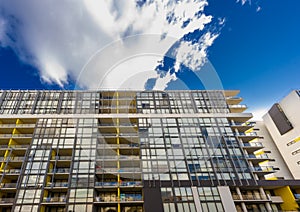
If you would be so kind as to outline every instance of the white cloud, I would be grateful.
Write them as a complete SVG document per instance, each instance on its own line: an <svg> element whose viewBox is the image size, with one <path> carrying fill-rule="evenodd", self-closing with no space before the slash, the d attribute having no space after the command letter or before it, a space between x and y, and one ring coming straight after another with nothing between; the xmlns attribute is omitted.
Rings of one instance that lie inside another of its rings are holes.
<svg viewBox="0 0 300 212"><path fill-rule="evenodd" d="M251 0L238 0L236 1L238 4L240 1L243 6L246 2L249 2L251 5Z"/></svg>
<svg viewBox="0 0 300 212"><path fill-rule="evenodd" d="M0 18L0 45L4 42L5 34L6 27L5 20Z"/></svg>
<svg viewBox="0 0 300 212"><path fill-rule="evenodd" d="M256 11L256 12L260 12L262 8L259 6L257 6Z"/></svg>
<svg viewBox="0 0 300 212"><path fill-rule="evenodd" d="M193 43L188 41L184 42L182 42L177 50L176 55L176 62L175 71L179 71L179 65L182 64L194 71L198 70L204 63L206 61L207 53L207 48L212 45L214 40L218 37L218 34L212 34L209 32L205 33L200 39L198 43Z"/></svg>
<svg viewBox="0 0 300 212"><path fill-rule="evenodd" d="M77 80L81 86L88 88L99 85L99 82L108 69L112 69L111 58L107 57L102 63L106 63L110 65L103 65L106 69L90 73L78 78L82 69L92 55L100 49L104 49L110 43L124 37L139 34L155 34L161 36L173 37L178 39L188 32L192 32L196 29L204 30L207 24L212 21L212 16L204 14L204 8L208 5L207 0L184 0L180 1L170 0L156 0L147 2L143 7L137 9L135 1L119 1L115 0L101 1L88 0L80 1L72 1L64 0L54 3L50 0L39 1L35 0L28 0L24 1L12 0L8 1L0 0L0 11L2 11L0 19L0 40L2 46L9 46L13 48L24 62L31 64L39 68L41 79L49 83L55 83L61 86L67 83L68 75ZM217 36L207 33L201 42L195 46L187 43L179 51L178 60L188 62L193 68L205 57L207 48L211 45ZM145 48L145 43L137 41L134 45L121 44L126 51L132 52L137 48L140 55ZM163 55L172 44L167 42L168 45L164 45L159 54ZM118 87L119 80L111 81L110 86ZM131 74L137 74L146 70L139 69L131 72ZM157 57L152 62L154 70L157 61ZM184 56L196 58L184 60ZM118 64L124 57L114 61ZM156 40L158 44L164 41ZM124 72L118 76L124 77ZM187 53L190 49L193 52Z"/></svg>

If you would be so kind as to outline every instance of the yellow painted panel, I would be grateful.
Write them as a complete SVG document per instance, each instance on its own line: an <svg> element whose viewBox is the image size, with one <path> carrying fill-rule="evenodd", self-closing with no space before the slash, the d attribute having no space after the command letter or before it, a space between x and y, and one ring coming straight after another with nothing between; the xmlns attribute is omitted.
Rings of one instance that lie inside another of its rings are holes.
<svg viewBox="0 0 300 212"><path fill-rule="evenodd" d="M51 155L51 159L54 160L55 160L56 153L55 150L52 150Z"/></svg>
<svg viewBox="0 0 300 212"><path fill-rule="evenodd" d="M11 137L8 144L8 146L15 145L17 145L17 141L16 143Z"/></svg>
<svg viewBox="0 0 300 212"><path fill-rule="evenodd" d="M269 164L266 164L270 161L268 160L264 161L259 163L260 166L265 166Z"/></svg>
<svg viewBox="0 0 300 212"><path fill-rule="evenodd" d="M20 133L15 127L12 134L20 134Z"/></svg>
<svg viewBox="0 0 300 212"><path fill-rule="evenodd" d="M16 122L17 126L18 124L22 124L22 121L19 119L18 118Z"/></svg>
<svg viewBox="0 0 300 212"><path fill-rule="evenodd" d="M260 151L255 151L254 154L256 155L260 155L264 154L264 151L262 150L258 150Z"/></svg>
<svg viewBox="0 0 300 212"><path fill-rule="evenodd" d="M267 180L275 180L279 179L275 176L276 177L271 177L265 179Z"/></svg>
<svg viewBox="0 0 300 212"><path fill-rule="evenodd" d="M40 212L45 212L45 206L41 206L40 208Z"/></svg>
<svg viewBox="0 0 300 212"><path fill-rule="evenodd" d="M297 138L293 140L296 142L300 141L300 137L297 137Z"/></svg>
<svg viewBox="0 0 300 212"><path fill-rule="evenodd" d="M274 190L275 195L279 196L283 199L284 203L281 204L281 206L282 210L291 211L297 211L299 207L295 200L294 196L289 186L284 186L286 187L279 188Z"/></svg>

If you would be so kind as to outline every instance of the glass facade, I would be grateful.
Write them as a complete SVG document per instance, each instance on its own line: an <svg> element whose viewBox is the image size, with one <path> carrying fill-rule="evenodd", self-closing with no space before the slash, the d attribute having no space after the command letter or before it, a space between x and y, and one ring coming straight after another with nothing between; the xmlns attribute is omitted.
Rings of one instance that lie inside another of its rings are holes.
<svg viewBox="0 0 300 212"><path fill-rule="evenodd" d="M264 168L259 164L268 159L266 154L255 154L263 146L257 145L258 135L246 133L252 127L246 122L252 115L242 113L245 107L239 104L240 98L235 97L236 91L170 91L166 92L156 91L0 91L0 207L2 211L98 211L102 212L111 211L125 212L136 211L225 211L228 207L222 187L228 188L227 195L237 209L250 207L247 199L243 199L242 187L251 185L257 187L264 174L273 173L272 167ZM266 201L257 203L257 207L271 209L271 199L267 197ZM159 197L155 203L151 199L150 191L157 193ZM262 188L260 194L265 195ZM280 207L275 204L272 208Z"/></svg>

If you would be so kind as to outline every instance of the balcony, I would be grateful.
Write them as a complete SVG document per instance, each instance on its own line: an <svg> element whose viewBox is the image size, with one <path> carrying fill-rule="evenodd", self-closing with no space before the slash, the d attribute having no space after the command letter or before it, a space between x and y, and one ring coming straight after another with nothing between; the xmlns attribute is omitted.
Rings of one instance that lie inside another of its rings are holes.
<svg viewBox="0 0 300 212"><path fill-rule="evenodd" d="M0 145L0 149L7 149L8 148L8 144L4 145Z"/></svg>
<svg viewBox="0 0 300 212"><path fill-rule="evenodd" d="M105 155L103 156L96 156L96 160L105 160L112 161L116 161L120 158L119 157L118 155Z"/></svg>
<svg viewBox="0 0 300 212"><path fill-rule="evenodd" d="M7 169L2 171L7 175L7 174L12 175L19 175L21 173L21 169Z"/></svg>
<svg viewBox="0 0 300 212"><path fill-rule="evenodd" d="M243 147L256 147L263 148L264 147L262 143L260 142L251 142L247 143L243 143Z"/></svg>
<svg viewBox="0 0 300 212"><path fill-rule="evenodd" d="M0 128L35 128L35 124L0 124Z"/></svg>
<svg viewBox="0 0 300 212"><path fill-rule="evenodd" d="M67 161L72 160L72 156L56 156L51 159L52 160L56 160Z"/></svg>
<svg viewBox="0 0 300 212"><path fill-rule="evenodd" d="M259 166L255 167L251 167L252 171L253 172L257 174L258 175L264 175L268 174L273 173L275 172L274 167L270 166Z"/></svg>
<svg viewBox="0 0 300 212"><path fill-rule="evenodd" d="M100 196L94 198L94 203L97 204L117 204L119 202L116 196L116 195L112 197L104 196L100 197Z"/></svg>
<svg viewBox="0 0 300 212"><path fill-rule="evenodd" d="M12 137L15 138L30 138L34 135L32 134L12 134Z"/></svg>
<svg viewBox="0 0 300 212"><path fill-rule="evenodd" d="M108 167L106 168L96 168L96 173L140 173L141 171L141 169L139 168L130 167L128 168L121 168L119 169L114 167L112 168Z"/></svg>
<svg viewBox="0 0 300 212"><path fill-rule="evenodd" d="M0 186L0 188L16 188L17 184L18 183L1 183Z"/></svg>
<svg viewBox="0 0 300 212"><path fill-rule="evenodd" d="M143 203L143 199L141 194L123 194L121 193L119 200L117 197L113 198L99 197L95 197L95 204L108 204L125 203Z"/></svg>
<svg viewBox="0 0 300 212"><path fill-rule="evenodd" d="M276 204L280 203L280 204L284 202L281 196L270 196L270 198L273 204L274 203L278 203Z"/></svg>
<svg viewBox="0 0 300 212"><path fill-rule="evenodd" d="M118 123L110 123L100 122L102 123L98 124L98 127L105 127L103 128L108 127L113 127L117 128L128 127L137 127L137 123L129 123L131 122L127 123L119 123L119 125L116 124Z"/></svg>
<svg viewBox="0 0 300 212"><path fill-rule="evenodd" d="M120 181L120 186L123 187L141 187L142 186L142 182L140 181L122 181L121 183Z"/></svg>
<svg viewBox="0 0 300 212"><path fill-rule="evenodd" d="M8 162L23 162L25 158L26 157L14 156L12 157L8 157L5 159L10 161Z"/></svg>
<svg viewBox="0 0 300 212"><path fill-rule="evenodd" d="M240 105L241 104L237 105L229 105L229 109L231 113L240 113L244 112L247 108L247 106L242 104Z"/></svg>
<svg viewBox="0 0 300 212"><path fill-rule="evenodd" d="M109 148L114 149L126 149L139 148L139 144L138 143L122 144L111 144L105 143L107 144L99 144L97 145L97 149L111 149Z"/></svg>
<svg viewBox="0 0 300 212"><path fill-rule="evenodd" d="M243 122L234 122L236 123L232 123L231 126L230 124L231 128L236 129L240 132L244 132L252 128L254 125L252 122L245 122L247 123Z"/></svg>
<svg viewBox="0 0 300 212"><path fill-rule="evenodd" d="M141 194L135 194L125 193L121 193L120 196L120 202L143 202L143 199Z"/></svg>
<svg viewBox="0 0 300 212"><path fill-rule="evenodd" d="M0 134L0 138L31 138L32 136L32 134Z"/></svg>
<svg viewBox="0 0 300 212"><path fill-rule="evenodd" d="M248 143L243 143L242 146L245 150L247 150L248 153L252 153L260 149L264 148L263 144L260 142L250 142Z"/></svg>
<svg viewBox="0 0 300 212"><path fill-rule="evenodd" d="M43 199L43 203L58 204L65 204L66 202L66 197L64 196L60 196L62 197L46 197Z"/></svg>
<svg viewBox="0 0 300 212"><path fill-rule="evenodd" d="M0 198L0 205L4 206L5 205L13 205L14 201L14 198Z"/></svg>
<svg viewBox="0 0 300 212"><path fill-rule="evenodd" d="M95 182L95 186L98 187L117 187L119 185L118 182L112 181L108 181L110 182Z"/></svg>
<svg viewBox="0 0 300 212"><path fill-rule="evenodd" d="M246 155L246 158L254 163L255 161L255 163L259 163L264 161L270 159L267 154L253 155L255 154L248 154L250 155Z"/></svg>
<svg viewBox="0 0 300 212"><path fill-rule="evenodd" d="M10 145L9 148L18 149L26 149L31 145L27 144L29 145Z"/></svg>
<svg viewBox="0 0 300 212"><path fill-rule="evenodd" d="M69 174L70 170L69 168L58 168L50 170L50 173L59 174Z"/></svg>
<svg viewBox="0 0 300 212"><path fill-rule="evenodd" d="M270 202L271 200L271 198L270 197L266 195L257 194L253 195L255 194L245 194L241 195L233 194L232 196L234 201L237 202Z"/></svg>
<svg viewBox="0 0 300 212"><path fill-rule="evenodd" d="M113 181L109 181L107 182L95 182L95 186L98 187L119 187L117 186L124 187L140 187L142 186L142 182L140 181L122 181L118 183L119 182Z"/></svg>
<svg viewBox="0 0 300 212"><path fill-rule="evenodd" d="M50 182L48 183L47 183L46 187L59 188L64 188L68 187L68 182L51 182L53 183Z"/></svg>
<svg viewBox="0 0 300 212"><path fill-rule="evenodd" d="M248 133L239 132L241 133L234 133L234 135L241 139L242 139L243 142L248 142L256 138L260 138L261 137L254 132Z"/></svg>
<svg viewBox="0 0 300 212"><path fill-rule="evenodd" d="M232 105L236 105L240 103L243 99L240 97L226 97L226 100L227 104Z"/></svg>

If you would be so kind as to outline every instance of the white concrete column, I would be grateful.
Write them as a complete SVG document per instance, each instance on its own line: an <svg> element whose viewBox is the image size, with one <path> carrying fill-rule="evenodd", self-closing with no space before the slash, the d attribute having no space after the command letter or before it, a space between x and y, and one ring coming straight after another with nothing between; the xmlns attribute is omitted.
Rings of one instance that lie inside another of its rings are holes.
<svg viewBox="0 0 300 212"><path fill-rule="evenodd" d="M222 204L225 210L225 211L236 212L236 209L233 198L232 199L232 195L228 186L218 186L218 190L221 198Z"/></svg>
<svg viewBox="0 0 300 212"><path fill-rule="evenodd" d="M202 207L201 207L199 195L197 187L193 186L195 187L191 187L193 196L196 209L197 212L202 212Z"/></svg>
<svg viewBox="0 0 300 212"><path fill-rule="evenodd" d="M241 207L242 205L243 212L247 212L248 211L244 202L241 202ZM240 199L243 199L240 189L237 187L236 188L237 194L239 195Z"/></svg>
<svg viewBox="0 0 300 212"><path fill-rule="evenodd" d="M268 195L266 195L266 194L263 188L261 186L259 189L261 195L266 196L266 198L270 199L269 198L271 197ZM271 206L269 202L265 203L265 204L267 211L272 211L272 210Z"/></svg>

